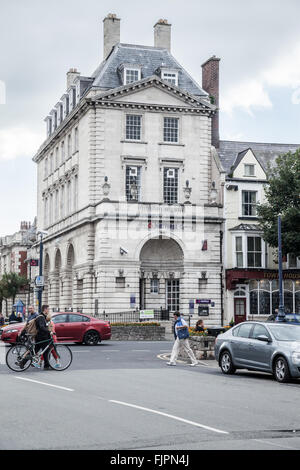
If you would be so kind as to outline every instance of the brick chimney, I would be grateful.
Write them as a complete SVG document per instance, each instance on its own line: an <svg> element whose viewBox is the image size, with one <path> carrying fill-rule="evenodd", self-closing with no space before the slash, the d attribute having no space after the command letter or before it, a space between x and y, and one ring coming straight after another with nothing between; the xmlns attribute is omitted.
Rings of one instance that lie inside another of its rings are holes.
<svg viewBox="0 0 300 470"><path fill-rule="evenodd" d="M103 59L106 59L110 53L114 45L118 44L120 41L120 19L116 17L116 14L109 13L104 19L103 22Z"/></svg>
<svg viewBox="0 0 300 470"><path fill-rule="evenodd" d="M167 19L159 19L155 25L154 26L154 46L167 49L169 52L171 49L171 24L169 24Z"/></svg>
<svg viewBox="0 0 300 470"><path fill-rule="evenodd" d="M215 56L213 56L206 61L206 62L202 64L202 87L209 95L212 103L219 108L219 65L220 59ZM215 114L212 118L212 145L218 148L219 146L219 111L217 110Z"/></svg>

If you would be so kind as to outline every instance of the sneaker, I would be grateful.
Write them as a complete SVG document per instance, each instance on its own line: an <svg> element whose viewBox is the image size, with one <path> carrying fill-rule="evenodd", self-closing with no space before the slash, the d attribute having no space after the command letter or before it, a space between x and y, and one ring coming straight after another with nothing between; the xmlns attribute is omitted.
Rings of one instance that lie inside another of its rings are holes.
<svg viewBox="0 0 300 470"><path fill-rule="evenodd" d="M40 370L41 366L38 362L32 362L32 364L31 365L36 368L39 368Z"/></svg>
<svg viewBox="0 0 300 470"><path fill-rule="evenodd" d="M60 363L56 363L54 367L57 368L55 369L61 368L61 364Z"/></svg>
<svg viewBox="0 0 300 470"><path fill-rule="evenodd" d="M176 363L172 362L167 362L166 364L170 366L176 366Z"/></svg>
<svg viewBox="0 0 300 470"><path fill-rule="evenodd" d="M194 364L194 362L189 365L192 367L199 365L198 364L196 361Z"/></svg>

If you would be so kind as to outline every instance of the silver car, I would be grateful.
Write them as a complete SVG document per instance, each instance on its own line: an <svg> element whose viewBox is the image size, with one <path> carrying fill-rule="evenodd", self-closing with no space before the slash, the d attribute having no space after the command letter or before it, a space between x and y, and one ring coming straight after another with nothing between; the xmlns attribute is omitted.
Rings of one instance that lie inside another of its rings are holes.
<svg viewBox="0 0 300 470"><path fill-rule="evenodd" d="M239 324L217 337L215 344L215 356L223 373L226 374L232 374L238 369L244 369L262 371L272 373L278 382L287 382L291 378L300 378L300 325L295 325L280 323L274 323L249 321Z"/></svg>

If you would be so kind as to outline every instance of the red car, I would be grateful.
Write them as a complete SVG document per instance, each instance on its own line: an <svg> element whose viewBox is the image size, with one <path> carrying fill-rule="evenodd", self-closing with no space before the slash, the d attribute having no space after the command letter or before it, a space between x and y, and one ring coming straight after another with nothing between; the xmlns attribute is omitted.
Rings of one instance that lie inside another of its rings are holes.
<svg viewBox="0 0 300 470"><path fill-rule="evenodd" d="M58 342L83 343L87 345L96 345L99 341L111 339L111 328L109 322L97 319L93 317L79 313L71 313L59 312L52 315L52 320L54 323ZM13 344L16 342L17 337L25 324L23 323L13 323L0 329L0 338L3 342Z"/></svg>

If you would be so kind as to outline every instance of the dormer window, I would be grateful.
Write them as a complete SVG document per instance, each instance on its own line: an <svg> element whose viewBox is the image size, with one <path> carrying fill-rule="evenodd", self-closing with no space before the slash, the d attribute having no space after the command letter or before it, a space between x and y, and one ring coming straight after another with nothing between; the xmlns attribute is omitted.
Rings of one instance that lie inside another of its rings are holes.
<svg viewBox="0 0 300 470"><path fill-rule="evenodd" d="M244 164L244 176L255 176L255 165L253 164Z"/></svg>
<svg viewBox="0 0 300 470"><path fill-rule="evenodd" d="M124 85L126 85L140 80L141 78L141 72L140 68L124 68Z"/></svg>
<svg viewBox="0 0 300 470"><path fill-rule="evenodd" d="M161 70L161 77L163 80L168 82L173 85L178 86L178 72L166 70Z"/></svg>

